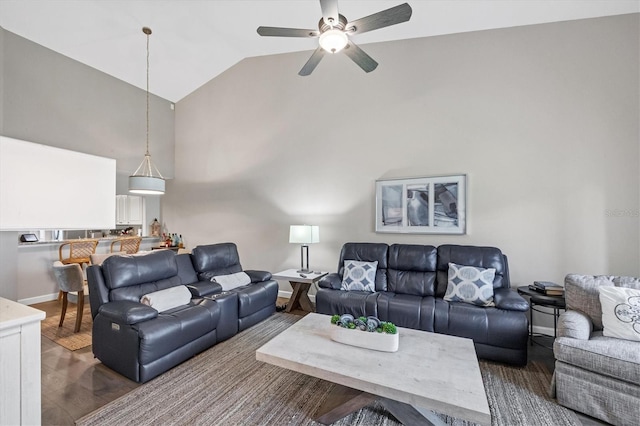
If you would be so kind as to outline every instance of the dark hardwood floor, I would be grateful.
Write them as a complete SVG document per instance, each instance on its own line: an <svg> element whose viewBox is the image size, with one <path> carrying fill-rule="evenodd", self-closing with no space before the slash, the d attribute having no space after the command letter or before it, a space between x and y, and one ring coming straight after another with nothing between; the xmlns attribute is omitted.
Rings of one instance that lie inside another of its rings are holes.
<svg viewBox="0 0 640 426"><path fill-rule="evenodd" d="M41 342L42 354L42 425L74 425L76 420L139 386L140 385L120 375L105 367L93 357L91 347L74 351L70 351L42 336ZM543 362L552 371L554 367L554 361L551 349L535 344L530 346L529 359ZM46 312L47 316L60 316L60 302L52 301L31 306ZM606 424L597 420L577 414L584 426L589 426ZM540 342L548 346L552 344L552 338L537 338ZM277 302L278 307L287 303L287 299L279 298ZM304 315L303 311L294 311L295 314ZM88 303L85 309L89 309Z"/></svg>

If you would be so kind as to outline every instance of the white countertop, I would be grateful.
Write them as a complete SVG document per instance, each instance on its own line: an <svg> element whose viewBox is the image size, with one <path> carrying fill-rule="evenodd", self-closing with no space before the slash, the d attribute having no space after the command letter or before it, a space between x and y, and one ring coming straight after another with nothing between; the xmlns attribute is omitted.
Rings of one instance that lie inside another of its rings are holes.
<svg viewBox="0 0 640 426"><path fill-rule="evenodd" d="M45 312L4 298L0 298L0 330L2 330L15 327L20 325L43 320L46 316Z"/></svg>
<svg viewBox="0 0 640 426"><path fill-rule="evenodd" d="M19 247L39 246L48 245L59 245L68 242L81 241L86 239L68 239L66 240L46 240L34 242L18 242ZM133 236L107 236L109 237L96 238L99 243L109 243L118 238L135 237ZM159 241L161 237L142 236L143 241L155 240ZM92 240L94 239L88 238L86 240Z"/></svg>

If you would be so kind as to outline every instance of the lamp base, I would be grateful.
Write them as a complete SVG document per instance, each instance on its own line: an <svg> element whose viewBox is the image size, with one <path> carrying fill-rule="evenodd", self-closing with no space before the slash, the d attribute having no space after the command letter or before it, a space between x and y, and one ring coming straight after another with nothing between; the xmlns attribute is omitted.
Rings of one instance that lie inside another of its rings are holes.
<svg viewBox="0 0 640 426"><path fill-rule="evenodd" d="M296 271L298 273L313 273L313 271L308 269L301 269Z"/></svg>

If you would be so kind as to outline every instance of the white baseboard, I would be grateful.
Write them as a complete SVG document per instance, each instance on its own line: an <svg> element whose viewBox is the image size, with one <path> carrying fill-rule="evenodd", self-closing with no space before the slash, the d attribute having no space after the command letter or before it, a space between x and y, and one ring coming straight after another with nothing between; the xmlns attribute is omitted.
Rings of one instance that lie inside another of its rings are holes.
<svg viewBox="0 0 640 426"><path fill-rule="evenodd" d="M550 336L554 336L554 329L550 327L538 326L533 325L533 333L536 334L542 334Z"/></svg>
<svg viewBox="0 0 640 426"><path fill-rule="evenodd" d="M17 302L22 304L29 305L46 302L49 301L57 300L58 296L58 293L51 293L53 294L48 294L35 297L20 299Z"/></svg>

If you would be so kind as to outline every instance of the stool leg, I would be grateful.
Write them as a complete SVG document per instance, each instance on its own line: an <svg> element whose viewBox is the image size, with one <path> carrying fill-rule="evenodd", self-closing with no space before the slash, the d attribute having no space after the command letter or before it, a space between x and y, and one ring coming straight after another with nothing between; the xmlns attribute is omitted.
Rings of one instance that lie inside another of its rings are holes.
<svg viewBox="0 0 640 426"><path fill-rule="evenodd" d="M62 327L63 323L66 313L68 300L67 297L67 292L62 292L62 308L60 320L59 325L59 327Z"/></svg>
<svg viewBox="0 0 640 426"><path fill-rule="evenodd" d="M77 292L77 315L75 327L75 333L79 332L81 325L83 313L84 303L84 291L82 290Z"/></svg>

